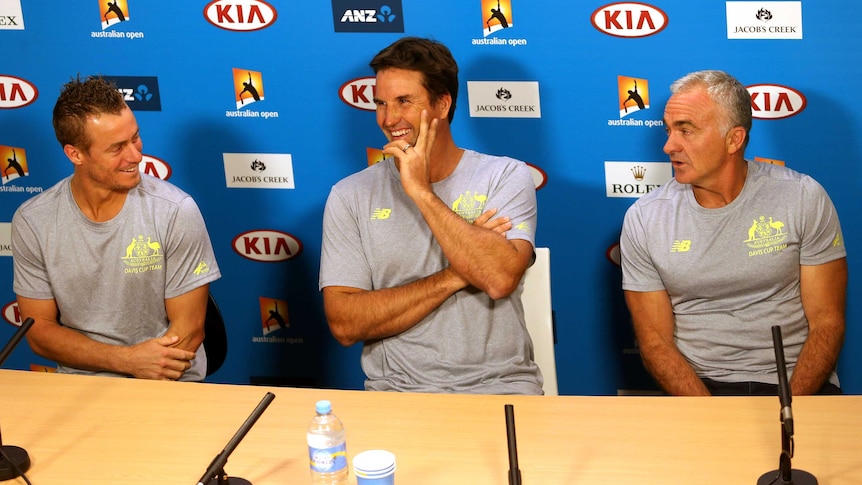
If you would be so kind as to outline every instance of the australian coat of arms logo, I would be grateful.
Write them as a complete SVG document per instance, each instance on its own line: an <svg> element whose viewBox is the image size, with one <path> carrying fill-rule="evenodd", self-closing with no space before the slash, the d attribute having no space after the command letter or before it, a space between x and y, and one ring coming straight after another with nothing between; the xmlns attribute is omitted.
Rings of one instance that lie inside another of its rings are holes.
<svg viewBox="0 0 862 485"><path fill-rule="evenodd" d="M136 268L147 267L161 263L163 259L161 244L148 236L145 240L143 235L138 235L137 238L132 238L131 242L126 246L125 255L122 259L127 266ZM153 270L158 268L149 268Z"/></svg>

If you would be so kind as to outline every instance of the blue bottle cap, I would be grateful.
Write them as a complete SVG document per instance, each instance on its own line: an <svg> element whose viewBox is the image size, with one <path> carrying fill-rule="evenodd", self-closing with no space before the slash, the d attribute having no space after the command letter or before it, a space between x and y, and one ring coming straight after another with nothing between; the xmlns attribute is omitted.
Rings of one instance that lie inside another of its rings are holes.
<svg viewBox="0 0 862 485"><path fill-rule="evenodd" d="M327 400L321 400L316 403L316 412L319 414L327 414L331 413L332 408L331 407L331 402Z"/></svg>

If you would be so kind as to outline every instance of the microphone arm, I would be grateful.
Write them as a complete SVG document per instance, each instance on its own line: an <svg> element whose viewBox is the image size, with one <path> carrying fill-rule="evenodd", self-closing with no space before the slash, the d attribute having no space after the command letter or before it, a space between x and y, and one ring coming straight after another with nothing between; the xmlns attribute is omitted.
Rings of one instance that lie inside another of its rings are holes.
<svg viewBox="0 0 862 485"><path fill-rule="evenodd" d="M785 357L780 326L771 326L777 368L778 384L778 392L781 409L780 414L780 421L782 425L782 449L779 461L779 470L782 480L787 483L792 483L792 468L791 461L794 444L793 437L794 431L792 409L792 396L790 391L787 377Z"/></svg>
<svg viewBox="0 0 862 485"><path fill-rule="evenodd" d="M12 351L24 336L24 335L34 323L34 319L27 317L7 344L4 347L0 352L0 365L2 365L11 353Z"/></svg>
<svg viewBox="0 0 862 485"><path fill-rule="evenodd" d="M10 480L24 474L29 468L31 464L28 453L22 448L10 445L4 446L0 436L0 481ZM31 318L26 318L9 342L4 347L0 352L0 365L2 365L25 334L32 326L35 321Z"/></svg>
<svg viewBox="0 0 862 485"><path fill-rule="evenodd" d="M781 408L780 413L782 450L779 459L779 469L764 473L758 480L757 485L817 485L817 479L811 474L803 470L792 469L791 459L794 454L794 423L791 405L792 398L787 376L787 372L780 326L771 326L777 367L778 383L778 395Z"/></svg>
<svg viewBox="0 0 862 485"><path fill-rule="evenodd" d="M275 397L272 392L267 392L261 401L224 448L212 461L198 482L198 485L207 485L211 479L216 478L219 483L227 483L227 478L225 477L224 468L228 458L240 442L259 418Z"/></svg>
<svg viewBox="0 0 862 485"><path fill-rule="evenodd" d="M793 417L791 404L792 398L787 376L784 350L780 326L772 326L772 332L775 355L777 367L779 398L781 407L781 412L780 419L786 434L791 438L794 434Z"/></svg>
<svg viewBox="0 0 862 485"><path fill-rule="evenodd" d="M517 448L513 405L507 404L504 406L506 422L509 462L510 468L508 473L509 485L521 485L521 474L518 463Z"/></svg>

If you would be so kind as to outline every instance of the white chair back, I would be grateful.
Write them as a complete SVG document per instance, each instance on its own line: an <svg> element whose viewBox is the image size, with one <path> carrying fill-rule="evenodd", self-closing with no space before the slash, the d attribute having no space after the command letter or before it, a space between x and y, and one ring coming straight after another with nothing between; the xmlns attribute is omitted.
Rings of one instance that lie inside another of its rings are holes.
<svg viewBox="0 0 862 485"><path fill-rule="evenodd" d="M524 278L524 286L521 298L524 309L527 328L533 343L535 361L543 373L544 382L543 389L546 395L558 395L557 378L554 344L554 336L551 293L550 264L550 253L549 248L535 248L536 259L533 265L527 269Z"/></svg>

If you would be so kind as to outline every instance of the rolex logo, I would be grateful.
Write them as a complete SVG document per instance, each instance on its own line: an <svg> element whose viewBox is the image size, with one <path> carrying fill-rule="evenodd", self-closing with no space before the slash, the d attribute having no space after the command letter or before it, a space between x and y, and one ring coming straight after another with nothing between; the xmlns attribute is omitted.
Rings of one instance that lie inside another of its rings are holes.
<svg viewBox="0 0 862 485"><path fill-rule="evenodd" d="M646 170L643 166L634 166L631 170L632 173L636 181L642 181L644 178Z"/></svg>

